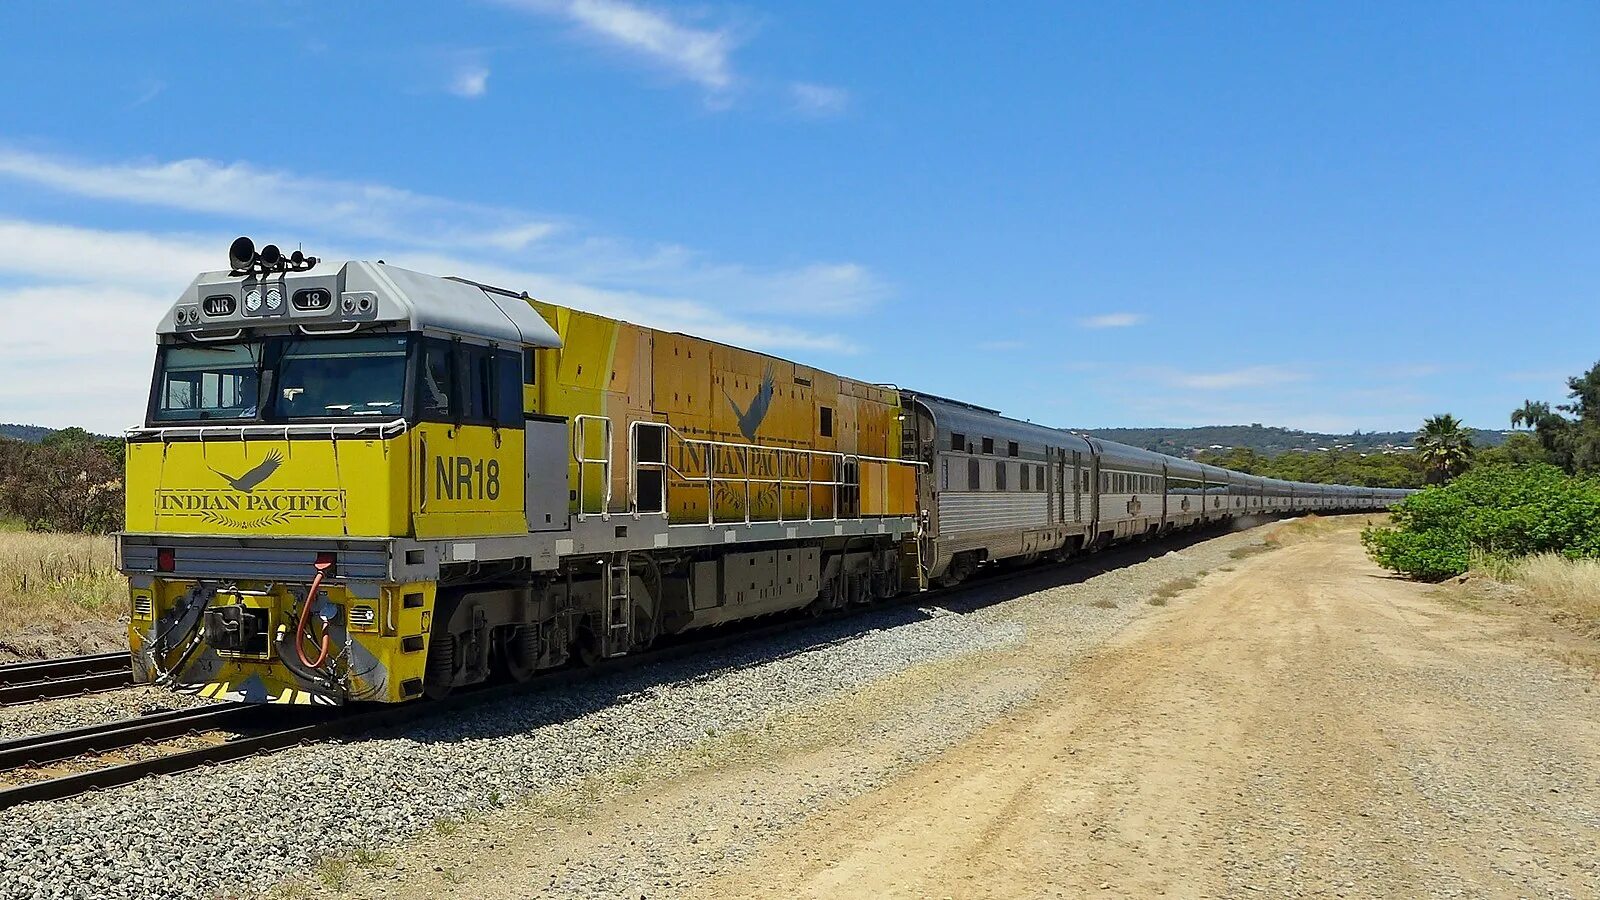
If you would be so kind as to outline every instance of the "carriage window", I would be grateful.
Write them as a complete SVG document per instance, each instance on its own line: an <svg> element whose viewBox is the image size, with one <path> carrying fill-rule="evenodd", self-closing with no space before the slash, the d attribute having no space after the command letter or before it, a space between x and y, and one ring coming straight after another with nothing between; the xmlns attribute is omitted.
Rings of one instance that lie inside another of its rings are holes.
<svg viewBox="0 0 1600 900"><path fill-rule="evenodd" d="M1030 467L1026 466L1022 466L1020 475L1019 490L1026 492L1031 490L1030 483Z"/></svg>
<svg viewBox="0 0 1600 900"><path fill-rule="evenodd" d="M829 407L824 406L820 408L820 430L821 436L828 437L833 436L833 410Z"/></svg>
<svg viewBox="0 0 1600 900"><path fill-rule="evenodd" d="M958 452L964 452L967 446L966 442L966 438L964 434L956 433L952 433L951 438L951 450Z"/></svg>
<svg viewBox="0 0 1600 900"><path fill-rule="evenodd" d="M995 463L996 477L996 491L1007 491L1007 463L1000 461Z"/></svg>
<svg viewBox="0 0 1600 900"><path fill-rule="evenodd" d="M1047 490L1046 468L1043 466L1036 466L1036 479L1037 489L1042 492Z"/></svg>
<svg viewBox="0 0 1600 900"><path fill-rule="evenodd" d="M969 459L968 466L968 491L978 491L981 489L980 480L980 471L979 460L975 459Z"/></svg>
<svg viewBox="0 0 1600 900"><path fill-rule="evenodd" d="M994 454L994 439L989 437L982 438L982 452L985 454Z"/></svg>
<svg viewBox="0 0 1600 900"><path fill-rule="evenodd" d="M1014 458L1019 456L1019 444L1016 442L1008 442L1007 449L1007 455Z"/></svg>

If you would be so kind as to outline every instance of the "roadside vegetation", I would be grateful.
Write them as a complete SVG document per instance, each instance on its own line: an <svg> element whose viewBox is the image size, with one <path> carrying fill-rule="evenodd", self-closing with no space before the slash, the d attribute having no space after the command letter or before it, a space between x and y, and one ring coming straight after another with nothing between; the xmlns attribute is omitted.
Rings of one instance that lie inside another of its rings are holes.
<svg viewBox="0 0 1600 900"><path fill-rule="evenodd" d="M49 433L39 444L0 438L0 519L33 531L103 534L120 529L124 512L123 472L124 446L120 439L99 437L77 427Z"/></svg>
<svg viewBox="0 0 1600 900"><path fill-rule="evenodd" d="M123 642L122 626L127 608L127 583L115 567L113 539L107 535L38 533L16 530L0 530L0 661L113 650Z"/></svg>
<svg viewBox="0 0 1600 900"><path fill-rule="evenodd" d="M1491 451L1477 452L1436 428L1419 431L1418 442L1433 441L1442 449L1430 457L1429 470L1445 480L1407 498L1395 508L1390 525L1365 529L1361 538L1372 558L1387 569L1418 580L1437 581L1469 573L1512 586L1570 622L1580 622L1586 632L1600 628L1600 367L1599 363L1583 375L1568 379L1568 403L1554 405L1530 400L1510 415L1512 425L1529 428ZM1454 417L1434 417L1432 424Z"/></svg>
<svg viewBox="0 0 1600 900"><path fill-rule="evenodd" d="M115 569L114 542L108 533L121 528L123 511L122 441L98 437L80 429L68 429L47 435L40 444L0 438L0 662L113 649L123 643L122 627L127 605L126 581Z"/></svg>

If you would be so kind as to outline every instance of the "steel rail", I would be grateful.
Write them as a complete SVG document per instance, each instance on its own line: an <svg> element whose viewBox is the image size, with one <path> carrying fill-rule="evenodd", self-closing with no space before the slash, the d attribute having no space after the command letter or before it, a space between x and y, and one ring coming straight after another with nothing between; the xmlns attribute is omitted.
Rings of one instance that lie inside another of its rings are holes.
<svg viewBox="0 0 1600 900"><path fill-rule="evenodd" d="M164 739L245 725L253 717L258 718L262 710L255 707L229 704L222 706L204 706L157 713L61 731L25 736L0 742L0 771L40 766L84 755L104 753Z"/></svg>
<svg viewBox="0 0 1600 900"><path fill-rule="evenodd" d="M37 661L0 666L0 707L44 699L53 699L119 688L131 684L131 659L126 651Z"/></svg>
<svg viewBox="0 0 1600 900"><path fill-rule="evenodd" d="M213 745L0 789L0 811L24 803L65 799L91 791L127 785L150 775L173 774L275 752L311 742L370 736L382 730L409 726L442 714L461 711L533 692L572 685L630 669L668 662L726 647L822 627L868 612L917 605L1056 571L1077 571L1085 563L1095 562L1089 577L1132 563L1127 557L1148 555L1151 544L1136 544L1116 547L1072 560L1073 565L1029 566L1001 571L956 585L908 594L817 615L796 611L774 614L779 620L756 623L733 631L716 630L683 636L657 649L601 660L593 665L564 667L520 682L473 689L444 698L364 709L253 705L220 707L248 721L249 716L294 710L326 716L319 721L237 738ZM52 743L45 738L94 743L93 735L77 736L76 732L112 731L137 719L33 738L39 748ZM1184 546L1215 536L1216 530L1208 527L1185 536L1171 535L1159 544ZM194 727L180 715L167 714L179 734ZM29 755L19 748L17 756Z"/></svg>

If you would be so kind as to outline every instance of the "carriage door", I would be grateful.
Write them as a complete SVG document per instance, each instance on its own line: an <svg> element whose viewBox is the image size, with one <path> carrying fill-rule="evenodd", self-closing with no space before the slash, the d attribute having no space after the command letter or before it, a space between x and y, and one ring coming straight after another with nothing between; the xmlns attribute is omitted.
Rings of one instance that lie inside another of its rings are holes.
<svg viewBox="0 0 1600 900"><path fill-rule="evenodd" d="M1169 470L1167 465L1163 463L1161 479L1162 505L1161 507L1162 525L1163 530L1166 528L1168 515L1168 476Z"/></svg>
<svg viewBox="0 0 1600 900"><path fill-rule="evenodd" d="M1081 451L1074 450L1072 456L1072 466L1073 522L1082 523L1082 492L1083 482L1081 462Z"/></svg>

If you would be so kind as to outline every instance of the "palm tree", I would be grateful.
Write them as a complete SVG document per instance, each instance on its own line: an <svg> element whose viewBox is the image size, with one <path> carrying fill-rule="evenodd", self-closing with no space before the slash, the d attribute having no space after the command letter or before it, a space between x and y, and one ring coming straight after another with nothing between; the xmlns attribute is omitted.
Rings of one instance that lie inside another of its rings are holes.
<svg viewBox="0 0 1600 900"><path fill-rule="evenodd" d="M1552 410L1548 403L1537 401L1526 400L1522 407L1512 412L1510 418L1513 428L1525 425L1531 429L1537 429L1540 424L1545 422L1552 416Z"/></svg>
<svg viewBox="0 0 1600 900"><path fill-rule="evenodd" d="M1415 443L1430 473L1440 481L1447 480L1465 470L1472 458L1473 448L1470 436L1459 420L1451 414L1439 414L1425 420L1415 439Z"/></svg>

